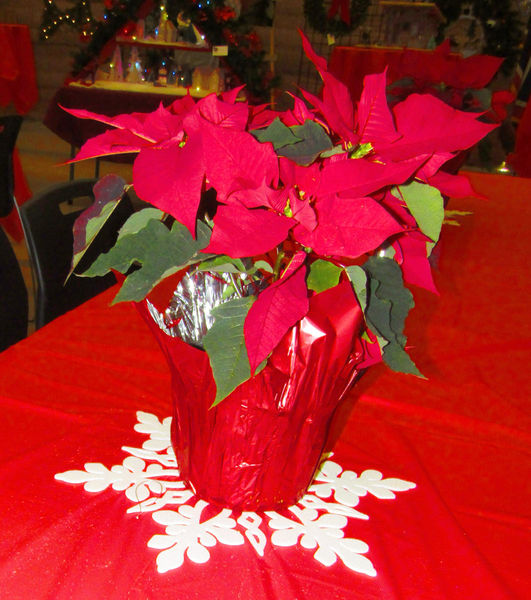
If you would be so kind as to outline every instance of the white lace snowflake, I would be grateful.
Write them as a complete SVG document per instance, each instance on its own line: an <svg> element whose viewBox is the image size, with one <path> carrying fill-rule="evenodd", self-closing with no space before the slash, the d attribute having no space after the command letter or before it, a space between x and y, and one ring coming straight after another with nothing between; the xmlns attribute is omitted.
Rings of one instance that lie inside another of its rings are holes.
<svg viewBox="0 0 531 600"><path fill-rule="evenodd" d="M396 492L409 490L415 487L414 483L394 478L384 478L380 471L366 470L359 474L345 470L326 455L308 492L295 506L289 507L287 516L271 510L264 513L244 512L236 519L230 509L218 509L215 515L203 518L208 503L197 498L181 479L171 443L171 416L161 420L153 414L138 411L135 431L150 436L139 448L125 446L121 447L128 455L121 465L115 465L109 469L100 463L86 463L83 470L73 470L54 475L57 480L75 484L83 484L85 490L92 493L101 492L109 488L124 492L127 498L134 503L126 512L151 514L154 521L164 527L164 533L154 535L147 543L148 547L160 550L156 560L158 572L163 573L180 567L187 559L195 563L206 563L211 557L209 549L219 544L237 546L249 543L259 556L263 556L269 542L276 547L298 546L313 551L313 558L325 566L330 566L339 560L351 570L371 576L377 575L373 563L364 555L370 550L366 543L354 538L346 538L344 530L351 518L368 520L369 516L354 508L362 497L370 494L379 499L394 499Z"/></svg>
<svg viewBox="0 0 531 600"><path fill-rule="evenodd" d="M383 479L382 473L375 470L367 470L362 472L360 476L351 471L345 471L336 463L329 461L324 461L321 466L309 490L321 498L328 498L333 495L334 499L341 504L352 507L359 503L359 498L369 493L380 499L395 499L394 491L405 491L415 486L409 482L394 478Z"/></svg>
<svg viewBox="0 0 531 600"><path fill-rule="evenodd" d="M244 536L235 529L236 521L230 517L232 510L224 509L211 519L201 521L201 514L208 503L199 499L194 506L188 505L181 506L177 511L161 510L153 514L153 519L158 523L166 526L165 535L155 535L147 542L150 547L164 550L157 556L157 564L159 572L165 572L181 566L184 561L185 552L190 560L196 563L203 563L209 561L210 555L207 547L215 546L218 541L227 545L244 545Z"/></svg>
<svg viewBox="0 0 531 600"><path fill-rule="evenodd" d="M298 543L303 547L309 549L316 549L313 557L327 567L335 563L338 557L351 569L375 577L376 572L370 560L363 556L369 549L368 545L360 540L344 537L343 529L347 524L348 518L342 515L325 513L319 516L318 511L312 508L306 508L302 509L297 506L293 506L288 509L294 514L298 521L287 518L274 512L265 512L270 517L269 526L274 531L271 538L272 544L279 546L292 546Z"/></svg>

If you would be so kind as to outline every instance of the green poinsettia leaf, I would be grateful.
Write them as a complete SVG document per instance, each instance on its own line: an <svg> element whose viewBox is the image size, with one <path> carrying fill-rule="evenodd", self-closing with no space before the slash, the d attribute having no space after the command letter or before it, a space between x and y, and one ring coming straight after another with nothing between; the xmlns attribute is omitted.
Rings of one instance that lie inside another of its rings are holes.
<svg viewBox="0 0 531 600"><path fill-rule="evenodd" d="M223 256L218 256L200 263L197 268L202 271L208 271L222 273L245 273L249 271L241 259L234 259L230 257L222 255Z"/></svg>
<svg viewBox="0 0 531 600"><path fill-rule="evenodd" d="M366 312L367 302L368 286L367 275L363 268L356 265L345 267L345 270L353 288L361 308L364 313Z"/></svg>
<svg viewBox="0 0 531 600"><path fill-rule="evenodd" d="M231 300L216 307L212 311L215 321L203 339L203 345L209 357L214 379L216 384L216 397L212 406L216 405L229 395L239 385L250 377L251 373L244 335L244 323L249 310L256 299L253 295Z"/></svg>
<svg viewBox="0 0 531 600"><path fill-rule="evenodd" d="M399 189L409 210L415 219L421 231L434 242L438 241L444 217L444 201L440 191L429 185L420 183L416 181L413 181L407 185L399 186Z"/></svg>
<svg viewBox="0 0 531 600"><path fill-rule="evenodd" d="M313 290L318 293L334 287L339 283L339 279L343 269L326 260L321 259L317 259L310 265L309 272L307 279L307 288Z"/></svg>
<svg viewBox="0 0 531 600"><path fill-rule="evenodd" d="M413 375L424 378L413 361L404 349L398 344L389 343L384 346L382 354L384 362L394 371Z"/></svg>
<svg viewBox="0 0 531 600"><path fill-rule="evenodd" d="M255 138L262 143L269 142L273 144L275 151L285 146L292 145L302 140L298 137L293 130L294 129L287 126L277 117L265 128L251 131Z"/></svg>
<svg viewBox="0 0 531 600"><path fill-rule="evenodd" d="M162 222L155 219L149 219L144 226L133 234L123 235L109 252L100 256L83 275L88 276L105 275L111 268L124 274L134 265L139 267L127 276L113 302L132 301L141 301L162 279L205 257L199 252L209 244L210 230L204 223L198 222L197 240L193 238L186 227L175 221L170 231Z"/></svg>
<svg viewBox="0 0 531 600"><path fill-rule="evenodd" d="M342 144L339 144L326 151L321 152L320 157L323 158L327 158L338 154L342 154L346 152Z"/></svg>
<svg viewBox="0 0 531 600"><path fill-rule="evenodd" d="M92 205L80 214L76 220L73 228L74 242L72 263L70 271L67 278L71 275L102 228L118 205L124 194L127 186L126 181L122 178L116 175L107 175L95 184L93 191L95 199Z"/></svg>
<svg viewBox="0 0 531 600"><path fill-rule="evenodd" d="M223 300L228 299L237 294L237 290L234 284L232 283L228 283L230 284L227 284L222 294L222 298Z"/></svg>
<svg viewBox="0 0 531 600"><path fill-rule="evenodd" d="M277 155L289 158L298 164L304 166L311 164L320 153L332 149L333 145L329 137L322 126L311 120L306 120L304 124L290 127L293 132L301 141L294 144L284 146L277 151Z"/></svg>
<svg viewBox="0 0 531 600"><path fill-rule="evenodd" d="M372 331L387 342L383 347L383 359L390 368L397 371L423 376L409 357L403 358L407 354L404 349L407 340L403 332L406 318L410 310L414 305L413 297L410 291L404 287L401 269L395 261L389 258L373 256L369 258L363 266L369 281L369 295L365 314L367 323Z"/></svg>
<svg viewBox="0 0 531 600"><path fill-rule="evenodd" d="M267 261L263 260L259 260L254 263L255 268L258 269L262 270L269 273L273 273L273 268Z"/></svg>
<svg viewBox="0 0 531 600"><path fill-rule="evenodd" d="M474 90L469 90L468 92L476 102L481 108L481 109L486 111L489 110L492 104L492 98L493 94L492 90L486 87L480 89Z"/></svg>
<svg viewBox="0 0 531 600"><path fill-rule="evenodd" d="M127 235L131 235L135 234L146 226L148 222L153 219L160 221L164 215L163 211L152 207L148 207L138 211L130 216L121 228L118 235L118 240Z"/></svg>

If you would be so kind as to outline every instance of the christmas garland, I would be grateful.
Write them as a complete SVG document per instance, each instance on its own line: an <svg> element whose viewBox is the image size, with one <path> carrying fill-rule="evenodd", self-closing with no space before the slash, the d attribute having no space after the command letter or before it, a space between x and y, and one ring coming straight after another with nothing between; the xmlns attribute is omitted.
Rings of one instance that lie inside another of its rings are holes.
<svg viewBox="0 0 531 600"><path fill-rule="evenodd" d="M311 29L320 33L333 35L338 37L352 32L365 20L371 0L350 0L350 7L349 11L350 19L350 24L342 19L340 10L331 18L329 18L329 10L325 5L324 0L304 0L304 12L306 20Z"/></svg>
<svg viewBox="0 0 531 600"><path fill-rule="evenodd" d="M96 22L93 17L89 0L82 0L72 1L72 6L63 11L57 7L54 0L44 0L44 7L41 22L41 27L40 40L47 40L60 26L65 25L84 32L90 32L95 26Z"/></svg>

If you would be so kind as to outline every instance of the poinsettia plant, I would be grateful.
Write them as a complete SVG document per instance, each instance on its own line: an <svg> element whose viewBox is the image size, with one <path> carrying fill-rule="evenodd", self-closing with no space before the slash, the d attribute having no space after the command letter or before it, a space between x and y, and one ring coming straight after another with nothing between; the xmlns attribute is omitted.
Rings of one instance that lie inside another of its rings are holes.
<svg viewBox="0 0 531 600"><path fill-rule="evenodd" d="M188 96L148 114L125 114L110 118L80 110L68 110L80 118L96 119L114 127L85 143L75 160L120 153L138 152L133 167L133 186L138 196L150 205L133 214L120 231L115 246L106 254L102 254L83 275L94 276L114 270L126 275L114 301L142 301L159 283L191 271L237 274L235 287L260 277L259 293L251 295L239 294L214 310L215 322L204 341L217 387L216 404L257 371L289 330L306 316L311 296L350 281L367 324L362 340L365 351L362 367L382 359L394 370L421 375L405 349L404 322L414 300L403 282L435 290L428 257L439 236L444 217L443 195L466 196L473 193L467 178L440 171L445 162L486 135L494 126L478 121L476 114L454 110L432 95L413 94L390 109L387 104L385 73L368 75L356 109L345 85L328 72L326 61L315 53L301 33L304 50L323 78L322 98L302 91L303 98L293 97L293 108L282 112L238 101L238 89L196 101ZM96 203L76 221L73 270L101 227L130 186L121 178L109 175L95 186Z"/></svg>

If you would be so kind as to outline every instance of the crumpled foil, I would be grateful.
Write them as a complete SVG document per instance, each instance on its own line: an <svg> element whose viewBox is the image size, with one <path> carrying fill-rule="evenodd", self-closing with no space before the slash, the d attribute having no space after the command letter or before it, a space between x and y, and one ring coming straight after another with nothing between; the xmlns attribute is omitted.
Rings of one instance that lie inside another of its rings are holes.
<svg viewBox="0 0 531 600"><path fill-rule="evenodd" d="M214 322L212 312L214 308L234 298L257 294L263 283L261 279L252 279L244 274L214 273L203 271L195 271L185 275L176 287L168 307L164 313L160 313L152 303L147 300L147 307L153 319L164 333L172 337L180 337L183 341L199 348L203 347L202 340Z"/></svg>
<svg viewBox="0 0 531 600"><path fill-rule="evenodd" d="M216 388L207 354L202 350L164 333L151 318L145 302L136 305L163 350L171 371L173 405L172 442L181 474L198 496L210 502L238 510L274 510L294 504L304 493L311 481L322 452L334 412L354 380L367 363L367 352L361 335L364 330L364 318L349 282L344 281L337 286L310 298L310 309L306 317L289 330L273 352L266 365L259 373L240 385L225 399L213 408Z"/></svg>

